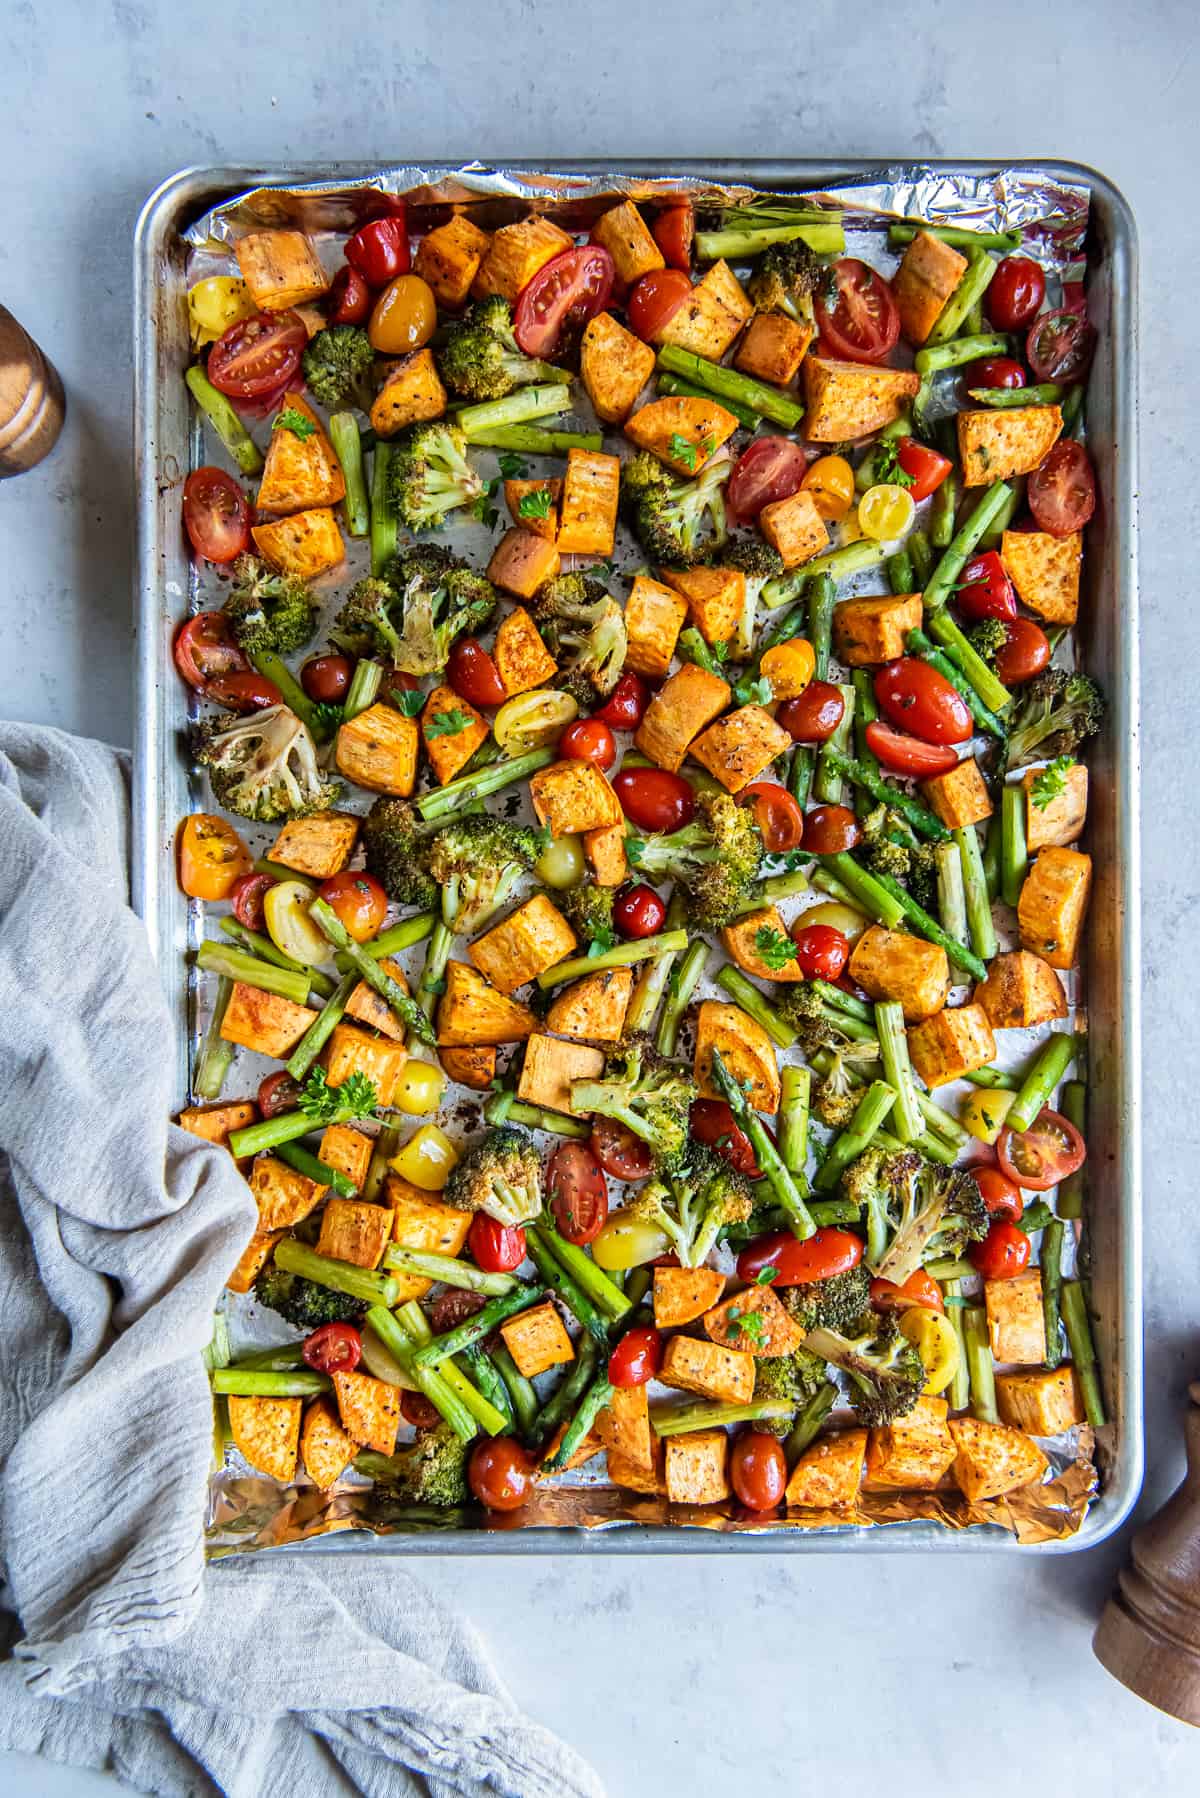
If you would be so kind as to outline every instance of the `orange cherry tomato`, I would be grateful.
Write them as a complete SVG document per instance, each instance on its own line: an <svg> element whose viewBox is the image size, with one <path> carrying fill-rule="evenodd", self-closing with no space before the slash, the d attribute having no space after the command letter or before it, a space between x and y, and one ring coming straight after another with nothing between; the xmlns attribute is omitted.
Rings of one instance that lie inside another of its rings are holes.
<svg viewBox="0 0 1200 1798"><path fill-rule="evenodd" d="M213 814L197 813L184 820L179 841L179 879L181 888L189 897L210 901L226 900L237 881L252 868L252 858L236 830L221 817Z"/></svg>
<svg viewBox="0 0 1200 1798"><path fill-rule="evenodd" d="M431 289L420 276L400 273L379 295L375 302L368 328L368 334L372 347L384 355L403 355L421 348L428 342L436 327L436 303Z"/></svg>
<svg viewBox="0 0 1200 1798"><path fill-rule="evenodd" d="M902 1312L914 1306L926 1308L940 1312L944 1312L944 1300L938 1283L925 1269L919 1268L900 1285L885 1279L872 1279L869 1291L870 1303L875 1310Z"/></svg>
<svg viewBox="0 0 1200 1798"><path fill-rule="evenodd" d="M367 873L347 871L331 877L322 884L319 895L330 907L351 937L357 942L365 942L377 935L385 917L388 903L386 893L380 883Z"/></svg>

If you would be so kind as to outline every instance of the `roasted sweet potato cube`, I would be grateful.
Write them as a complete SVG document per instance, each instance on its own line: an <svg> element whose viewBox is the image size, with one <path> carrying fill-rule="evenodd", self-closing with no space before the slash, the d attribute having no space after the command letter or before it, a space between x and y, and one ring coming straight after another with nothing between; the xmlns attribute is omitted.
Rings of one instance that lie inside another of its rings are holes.
<svg viewBox="0 0 1200 1798"><path fill-rule="evenodd" d="M555 675L557 667L528 611L518 605L500 622L495 639L494 658L499 675L508 697L539 688Z"/></svg>
<svg viewBox="0 0 1200 1798"><path fill-rule="evenodd" d="M813 330L780 312L759 312L750 320L734 357L734 366L751 377L782 387L788 386L794 378L813 338Z"/></svg>
<svg viewBox="0 0 1200 1798"><path fill-rule="evenodd" d="M722 944L730 958L743 970L759 980L794 983L804 979L803 973L793 960L778 968L764 960L758 946L759 933L766 931L787 941L787 932L780 913L772 904L739 917L720 931Z"/></svg>
<svg viewBox="0 0 1200 1798"><path fill-rule="evenodd" d="M374 1146L372 1139L350 1124L328 1124L323 1134L318 1158L351 1180L356 1188L361 1187L368 1171Z"/></svg>
<svg viewBox="0 0 1200 1798"><path fill-rule="evenodd" d="M689 1336L678 1335L670 1338L665 1348L659 1379L666 1386L733 1403L748 1403L752 1395L754 1384L754 1356L746 1352Z"/></svg>
<svg viewBox="0 0 1200 1798"><path fill-rule="evenodd" d="M1031 472L1041 463L1061 433L1063 426L1061 409L1056 405L996 409L962 410L957 415L958 445L965 486L987 485Z"/></svg>
<svg viewBox="0 0 1200 1798"><path fill-rule="evenodd" d="M702 281L693 286L691 293L652 336L652 341L660 345L671 345L716 362L721 361L755 309L726 262L720 261L712 265Z"/></svg>
<svg viewBox="0 0 1200 1798"><path fill-rule="evenodd" d="M290 1483L295 1476L303 1400L296 1398L278 1398L230 1396L227 1401L231 1434L235 1446L250 1465L258 1471L284 1484Z"/></svg>
<svg viewBox="0 0 1200 1798"><path fill-rule="evenodd" d="M676 773L682 765L693 741L728 705L732 691L727 681L689 662L671 676L649 704L634 739L637 748L658 766Z"/></svg>
<svg viewBox="0 0 1200 1798"><path fill-rule="evenodd" d="M829 533L810 492L802 490L764 506L758 516L759 529L766 540L779 554L786 568L792 568L810 560L829 545Z"/></svg>
<svg viewBox="0 0 1200 1798"><path fill-rule="evenodd" d="M610 556L614 545L620 482L620 461L616 456L572 448L568 453L566 473L562 488L559 527L555 545L561 553Z"/></svg>
<svg viewBox="0 0 1200 1798"><path fill-rule="evenodd" d="M929 777L920 783L920 794L939 820L950 829L968 828L991 817L993 808L988 790L975 758L967 756L946 773Z"/></svg>
<svg viewBox="0 0 1200 1798"><path fill-rule="evenodd" d="M984 1280L984 1296L992 1355L998 1362L1040 1365L1046 1358L1046 1342L1040 1269L1033 1267L1012 1278Z"/></svg>
<svg viewBox="0 0 1200 1798"><path fill-rule="evenodd" d="M499 992L507 996L571 954L577 945L577 936L545 893L538 893L474 941L468 948L469 959Z"/></svg>
<svg viewBox="0 0 1200 1798"><path fill-rule="evenodd" d="M662 1472L663 1456L661 1446L656 1444L654 1462L650 1469L611 1448L605 1452L609 1479L613 1485L645 1495L665 1494L665 1483Z"/></svg>
<svg viewBox="0 0 1200 1798"><path fill-rule="evenodd" d="M313 879L324 880L344 870L352 857L361 819L350 814L327 811L312 816L289 819L282 827L269 852L270 859Z"/></svg>
<svg viewBox="0 0 1200 1798"><path fill-rule="evenodd" d="M559 507L563 484L562 480L557 478L543 480L509 479L504 482L505 501L514 525L532 532L552 544L556 542L559 522Z"/></svg>
<svg viewBox="0 0 1200 1798"><path fill-rule="evenodd" d="M336 516L329 507L315 507L282 518L252 526L251 534L262 557L276 570L308 580L339 566L345 559L345 547Z"/></svg>
<svg viewBox="0 0 1200 1798"><path fill-rule="evenodd" d="M628 863L623 825L610 825L583 833L584 850L593 874L595 886L614 887L622 884L628 872Z"/></svg>
<svg viewBox="0 0 1200 1798"><path fill-rule="evenodd" d="M409 1249L455 1257L460 1254L469 1233L471 1214L451 1206L412 1185L397 1174L389 1173L385 1181L385 1199L393 1214L393 1238L396 1243ZM397 1304L424 1297L434 1282L425 1277L389 1270L398 1287Z"/></svg>
<svg viewBox="0 0 1200 1798"><path fill-rule="evenodd" d="M779 1109L780 1083L774 1044L763 1028L736 1005L707 1000L701 1004L698 1015L694 1063L694 1074L702 1097L722 1098L712 1079L712 1056L715 1049L720 1051L724 1063L734 1080L744 1087L750 1106L772 1115Z"/></svg>
<svg viewBox="0 0 1200 1798"><path fill-rule="evenodd" d="M569 1115L572 1111L571 1086L573 1081L598 1079L604 1070L604 1051L587 1044L560 1040L545 1034L534 1033L528 1039L517 1091L519 1100Z"/></svg>
<svg viewBox="0 0 1200 1798"><path fill-rule="evenodd" d="M226 1289L244 1295L252 1289L255 1279L266 1263L283 1234L282 1230L263 1231L257 1229L240 1256L236 1265L226 1282Z"/></svg>
<svg viewBox="0 0 1200 1798"><path fill-rule="evenodd" d="M1049 1464L1043 1451L1023 1432L1006 1425L964 1416L950 1421L949 1428L956 1446L954 1477L963 1494L972 1502L1003 1495L1042 1478Z"/></svg>
<svg viewBox="0 0 1200 1798"><path fill-rule="evenodd" d="M558 574L561 566L561 558L555 544L527 529L513 528L506 532L493 551L486 573L493 585L519 599L529 599L545 581Z"/></svg>
<svg viewBox="0 0 1200 1798"><path fill-rule="evenodd" d="M724 1502L731 1495L726 1469L728 1438L722 1429L688 1433L668 1438L665 1445L665 1474L667 1499L674 1504L712 1504Z"/></svg>
<svg viewBox="0 0 1200 1798"><path fill-rule="evenodd" d="M956 249L925 231L919 231L908 246L892 282L892 291L900 317L901 327L906 340L917 348L924 344L967 268L967 259Z"/></svg>
<svg viewBox="0 0 1200 1798"><path fill-rule="evenodd" d="M638 447L648 451L685 479L693 477L738 428L738 420L717 401L686 396L653 400L631 415L625 423L625 435Z"/></svg>
<svg viewBox="0 0 1200 1798"><path fill-rule="evenodd" d="M752 703L720 718L691 743L689 754L730 792L736 794L762 774L779 755L792 748L792 739L764 707Z"/></svg>
<svg viewBox="0 0 1200 1798"><path fill-rule="evenodd" d="M615 795L603 773L592 764L565 759L535 773L529 783L531 800L539 823L549 829L552 837L587 832L623 823L623 815Z"/></svg>
<svg viewBox="0 0 1200 1798"><path fill-rule="evenodd" d="M549 1299L501 1323L500 1333L519 1371L530 1380L551 1367L568 1363L574 1359L574 1349L555 1304Z"/></svg>
<svg viewBox="0 0 1200 1798"><path fill-rule="evenodd" d="M240 272L252 299L261 312L286 311L326 293L330 283L313 244L303 232L289 229L272 229L248 234L234 245Z"/></svg>
<svg viewBox="0 0 1200 1798"><path fill-rule="evenodd" d="M850 667L868 666L892 660L904 654L907 634L921 624L923 610L921 594L846 599L835 606L833 616L834 639L837 656Z"/></svg>
<svg viewBox="0 0 1200 1798"><path fill-rule="evenodd" d="M328 1200L322 1215L318 1252L331 1258L370 1270L377 1268L392 1232L393 1214L389 1207L352 1199L333 1197Z"/></svg>
<svg viewBox="0 0 1200 1798"><path fill-rule="evenodd" d="M421 715L421 734L427 756L439 784L445 785L463 770L489 734L489 726L476 708L447 685L439 685L429 694Z"/></svg>
<svg viewBox="0 0 1200 1798"><path fill-rule="evenodd" d="M353 989L345 1008L345 1015L372 1028L395 1042L402 1042L406 1035L406 1028L384 997L361 979ZM407 978L400 964L393 958L382 958L379 965L404 991L408 990Z"/></svg>
<svg viewBox="0 0 1200 1798"><path fill-rule="evenodd" d="M331 1488L348 1468L357 1452L358 1444L341 1426L326 1398L317 1398L305 1412L300 1438L300 1451L306 1473L322 1491Z"/></svg>
<svg viewBox="0 0 1200 1798"><path fill-rule="evenodd" d="M447 967L445 988L439 1001L436 1022L439 1051L443 1047L463 1047L497 1045L525 1040L537 1026L535 1016L529 1008L499 993L472 966L452 960Z"/></svg>
<svg viewBox="0 0 1200 1798"><path fill-rule="evenodd" d="M617 1043L621 1037L634 983L633 969L628 967L601 971L570 983L559 994L547 1011L546 1022L549 1031L578 1041L596 1043Z"/></svg>
<svg viewBox="0 0 1200 1798"><path fill-rule="evenodd" d="M465 304L483 259L491 243L491 237L462 213L426 234L419 244L413 266L415 273L429 284L439 305L450 310L458 310Z"/></svg>
<svg viewBox="0 0 1200 1798"><path fill-rule="evenodd" d="M647 576L636 575L625 608L627 639L626 667L655 682L666 675L673 657L678 636L688 612L687 600L681 593Z"/></svg>
<svg viewBox="0 0 1200 1798"><path fill-rule="evenodd" d="M808 353L802 365L806 402L805 437L813 443L836 443L868 435L897 419L904 405L919 389L921 379L914 372L831 359Z"/></svg>
<svg viewBox="0 0 1200 1798"><path fill-rule="evenodd" d="M1028 951L1018 950L997 955L988 966L986 979L977 985L973 997L985 1012L993 1028L1027 1028L1067 1016L1067 1003L1061 981L1052 967L1039 956Z"/></svg>
<svg viewBox="0 0 1200 1798"><path fill-rule="evenodd" d="M751 1286L725 1299L706 1313L701 1321L709 1339L725 1346L743 1350L754 1356L781 1356L793 1353L801 1344L804 1333L768 1286Z"/></svg>
<svg viewBox="0 0 1200 1798"><path fill-rule="evenodd" d="M244 1128L257 1120L259 1114L257 1104L252 1100L222 1101L216 1103L185 1108L178 1116L179 1126L189 1133L216 1145L227 1148L231 1132Z"/></svg>
<svg viewBox="0 0 1200 1798"><path fill-rule="evenodd" d="M1052 968L1067 969L1074 966L1090 891L1092 867L1091 856L1067 847L1054 847L1041 851L1022 885L1018 906L1018 920L1022 945L1045 959Z"/></svg>
<svg viewBox="0 0 1200 1798"><path fill-rule="evenodd" d="M549 219L531 214L523 220L496 230L472 285L472 293L477 299L498 293L512 304L516 301L521 291L544 264L572 246L572 238Z"/></svg>
<svg viewBox="0 0 1200 1798"><path fill-rule="evenodd" d="M870 1429L866 1460L866 1475L875 1487L920 1490L931 1490L937 1487L955 1458L955 1444L947 1425L947 1403L940 1398L922 1397L910 1413L889 1425Z"/></svg>
<svg viewBox="0 0 1200 1798"><path fill-rule="evenodd" d="M439 1059L448 1079L478 1091L489 1091L495 1078L497 1061L496 1049L490 1046L439 1048Z"/></svg>
<svg viewBox="0 0 1200 1798"><path fill-rule="evenodd" d="M312 507L332 506L345 497L345 484L341 466L317 415L298 394L287 394L277 418L270 438L256 503L259 512L284 514ZM298 418L303 421L299 432L289 427Z"/></svg>
<svg viewBox="0 0 1200 1798"><path fill-rule="evenodd" d="M601 215L592 227L591 239L606 249L612 257L618 280L630 287L644 274L664 267L664 257L633 201L627 200Z"/></svg>
<svg viewBox="0 0 1200 1798"><path fill-rule="evenodd" d="M1040 532L1005 531L1002 538L1001 559L1021 601L1041 618L1051 624L1072 626L1077 620L1082 556L1082 535L1079 531L1061 538Z"/></svg>
<svg viewBox="0 0 1200 1798"><path fill-rule="evenodd" d="M385 1109L391 1106L407 1055L403 1044L374 1036L352 1024L342 1023L336 1025L330 1037L325 1059L327 1084L332 1087L341 1085L355 1073L362 1073L376 1087L378 1105Z"/></svg>
<svg viewBox="0 0 1200 1798"><path fill-rule="evenodd" d="M560 1424L541 1451L540 1461L535 1477L539 1479L553 1479L558 1475L581 1467L601 1453L603 1446L597 1433L589 1429L561 1467L550 1467L550 1463L556 1456L570 1424L569 1419Z"/></svg>
<svg viewBox="0 0 1200 1798"><path fill-rule="evenodd" d="M274 994L270 994L240 982L235 982L220 1030L221 1038L274 1059L287 1057L317 1015L314 1011Z"/></svg>
<svg viewBox="0 0 1200 1798"><path fill-rule="evenodd" d="M902 1005L906 1023L916 1023L941 1011L952 987L947 953L941 947L900 931L891 931L874 924L865 931L854 946L849 963L850 976L873 1000L898 1000Z"/></svg>
<svg viewBox="0 0 1200 1798"><path fill-rule="evenodd" d="M1086 820L1088 803L1088 771L1085 765L1077 762L1064 772L1062 790L1049 797L1045 792L1046 782L1039 783L1039 777L1044 771L1031 769L1025 774L1023 783L1026 801L1026 836L1028 852L1033 855L1045 848L1068 846L1082 835Z"/></svg>
<svg viewBox="0 0 1200 1798"><path fill-rule="evenodd" d="M394 1452L400 1419L400 1390L370 1375L356 1372L332 1374L342 1429L357 1443L387 1456Z"/></svg>
<svg viewBox="0 0 1200 1798"><path fill-rule="evenodd" d="M913 1066L926 1085L931 1088L948 1083L978 1068L992 1065L996 1055L995 1039L987 1015L979 1005L970 1003L953 1009L947 1008L909 1028L907 1032L909 1051Z"/></svg>
<svg viewBox="0 0 1200 1798"><path fill-rule="evenodd" d="M406 356L390 367L370 410L371 425L379 436L389 439L407 426L441 418L446 412L447 394L439 375L432 351L422 348Z"/></svg>
<svg viewBox="0 0 1200 1798"><path fill-rule="evenodd" d="M650 1423L645 1384L631 1387L614 1387L608 1405L599 1413L596 1423L596 1433L603 1448L651 1472L655 1465L655 1440Z"/></svg>
<svg viewBox="0 0 1200 1798"><path fill-rule="evenodd" d="M706 1266L696 1268L656 1267L654 1271L653 1304L656 1327L662 1329L679 1329L701 1317L719 1301L726 1285L726 1275Z"/></svg>
<svg viewBox="0 0 1200 1798"><path fill-rule="evenodd" d="M419 737L417 722L382 702L376 702L338 728L335 749L335 760L339 771L368 791L407 798L415 790Z"/></svg>
<svg viewBox="0 0 1200 1798"><path fill-rule="evenodd" d="M737 628L745 605L745 574L740 570L718 567L698 567L684 570L663 570L663 579L685 599L689 618L709 644L725 643Z"/></svg>
<svg viewBox="0 0 1200 1798"><path fill-rule="evenodd" d="M580 370L586 391L599 418L608 424L621 424L631 411L655 368L654 350L624 328L610 313L604 312L589 321L581 339Z"/></svg>
<svg viewBox="0 0 1200 1798"><path fill-rule="evenodd" d="M1052 1370L1040 1370L997 1372L995 1382L998 1408L1002 1421L1035 1436L1048 1437L1056 1436L1083 1422L1085 1417L1074 1369L1069 1363Z"/></svg>
<svg viewBox="0 0 1200 1798"><path fill-rule="evenodd" d="M848 1429L821 1436L803 1453L793 1469L785 1491L786 1506L833 1510L847 1508L857 1501L863 1478L868 1438L867 1429Z"/></svg>

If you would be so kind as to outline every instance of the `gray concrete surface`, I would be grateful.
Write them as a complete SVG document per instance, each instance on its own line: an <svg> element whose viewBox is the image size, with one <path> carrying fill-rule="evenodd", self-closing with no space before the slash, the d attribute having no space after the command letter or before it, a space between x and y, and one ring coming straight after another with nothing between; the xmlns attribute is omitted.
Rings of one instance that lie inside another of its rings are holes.
<svg viewBox="0 0 1200 1798"><path fill-rule="evenodd" d="M1200 1370L1194 1189L1200 1113L1194 1095L1198 812L1177 774L1195 766L1194 685L1200 642L1194 566L1200 518L1195 462L1197 231L1186 201L1200 158L1195 89L1200 29L1192 0L998 7L968 0L883 9L767 1L736 11L663 0L656 7L553 8L508 0L331 8L300 0L283 9L62 0L53 8L15 0L0 8L0 295L55 356L72 397L67 437L47 466L0 489L0 711L129 742L131 689L131 231L142 200L163 176L188 163L261 160L699 154L1064 157L1096 164L1126 192L1140 224L1142 260L1141 481L1145 778L1148 1508L1178 1480L1184 1387ZM518 1700L594 1758L615 1798L705 1798L734 1788L762 1798L829 1784L865 1761L896 1798L958 1786L991 1795L1020 1779L1037 1787L1181 1793L1200 1790L1200 1736L1142 1706L1107 1678L1089 1654L1090 1628L1124 1550L1124 1538L1082 1557L1044 1561L865 1558L425 1563L424 1577L482 1627ZM108 1781L0 1755L0 1788L15 1798L100 1792Z"/></svg>

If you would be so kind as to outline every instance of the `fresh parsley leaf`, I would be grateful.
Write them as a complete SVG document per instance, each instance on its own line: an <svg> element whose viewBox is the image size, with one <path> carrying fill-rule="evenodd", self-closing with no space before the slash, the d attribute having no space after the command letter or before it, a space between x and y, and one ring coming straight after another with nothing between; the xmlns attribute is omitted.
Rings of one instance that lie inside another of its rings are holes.
<svg viewBox="0 0 1200 1798"><path fill-rule="evenodd" d="M1075 764L1075 758L1065 754L1056 758L1036 774L1031 785L1031 796L1034 806L1043 810L1066 791L1068 773Z"/></svg>
<svg viewBox="0 0 1200 1798"><path fill-rule="evenodd" d="M628 834L625 839L625 846L627 861L633 866L637 866L641 861L644 851L644 839Z"/></svg>
<svg viewBox="0 0 1200 1798"><path fill-rule="evenodd" d="M756 1277L755 1284L761 1286L767 1286L779 1276L780 1268L768 1265L761 1268Z"/></svg>
<svg viewBox="0 0 1200 1798"><path fill-rule="evenodd" d="M792 939L770 926L763 925L756 932L754 942L756 952L765 965L776 971L783 969L796 958L796 946Z"/></svg>
<svg viewBox="0 0 1200 1798"><path fill-rule="evenodd" d="M273 429L286 429L303 441L315 433L318 428L315 423L294 407L288 407L283 410L275 421Z"/></svg>
<svg viewBox="0 0 1200 1798"><path fill-rule="evenodd" d="M334 731L344 720L344 706L326 702L318 702L313 707L316 722Z"/></svg>
<svg viewBox="0 0 1200 1798"><path fill-rule="evenodd" d="M298 1108L315 1123L342 1120L373 1115L378 1105L377 1091L373 1083L359 1071L355 1073L337 1087L329 1087L323 1067L315 1066L309 1074L298 1101Z"/></svg>
<svg viewBox="0 0 1200 1798"><path fill-rule="evenodd" d="M456 708L433 714L425 724L425 733L428 738L457 735L471 726L473 720L461 710Z"/></svg>
<svg viewBox="0 0 1200 1798"><path fill-rule="evenodd" d="M499 513L496 507L491 504L490 486L476 499L471 508L472 515L490 530L494 530L499 522Z"/></svg>
<svg viewBox="0 0 1200 1798"><path fill-rule="evenodd" d="M892 484L907 488L914 484L914 478L903 469L898 459L898 441L892 437L878 440L873 459L874 484Z"/></svg>
<svg viewBox="0 0 1200 1798"><path fill-rule="evenodd" d="M674 461L681 462L688 470L695 470L699 454L698 447L680 434L673 432L668 443L668 455Z"/></svg>
<svg viewBox="0 0 1200 1798"><path fill-rule="evenodd" d="M518 506L518 516L523 518L549 519L552 508L553 500L549 487L539 487L528 490L521 496Z"/></svg>
<svg viewBox="0 0 1200 1798"><path fill-rule="evenodd" d="M500 476L505 479L521 479L526 477L528 473L528 464L519 456L510 452L503 452L498 459L498 465Z"/></svg>
<svg viewBox="0 0 1200 1798"><path fill-rule="evenodd" d="M761 1343L765 1327L763 1318L757 1310L744 1311L734 1308L728 1313L729 1331L732 1336L739 1338L744 1336L756 1343Z"/></svg>
<svg viewBox="0 0 1200 1798"><path fill-rule="evenodd" d="M734 686L734 695L739 705L757 705L766 706L772 703L774 695L770 681L764 677L754 679L744 678Z"/></svg>
<svg viewBox="0 0 1200 1798"><path fill-rule="evenodd" d="M616 936L613 930L606 928L602 928L595 933L589 943L585 959L592 959L616 946Z"/></svg>
<svg viewBox="0 0 1200 1798"><path fill-rule="evenodd" d="M396 687L390 687L388 694L391 704L403 715L410 718L419 715L425 703L426 695L421 689L407 690Z"/></svg>

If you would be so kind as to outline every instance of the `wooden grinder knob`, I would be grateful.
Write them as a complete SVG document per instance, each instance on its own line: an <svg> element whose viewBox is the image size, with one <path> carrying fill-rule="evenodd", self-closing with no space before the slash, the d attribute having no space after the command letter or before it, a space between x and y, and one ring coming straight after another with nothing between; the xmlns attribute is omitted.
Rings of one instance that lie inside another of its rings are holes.
<svg viewBox="0 0 1200 1798"><path fill-rule="evenodd" d="M9 311L0 305L0 478L19 474L36 465L50 453L61 430L66 406L58 373Z"/></svg>
<svg viewBox="0 0 1200 1798"><path fill-rule="evenodd" d="M1188 1723L1200 1726L1200 1381L1190 1387L1191 1406L1186 1420L1187 1472L1182 1484L1160 1512L1133 1537L1130 1566L1119 1575L1117 1590L1107 1604L1093 1640L1094 1653L1111 1674L1148 1703Z"/></svg>

